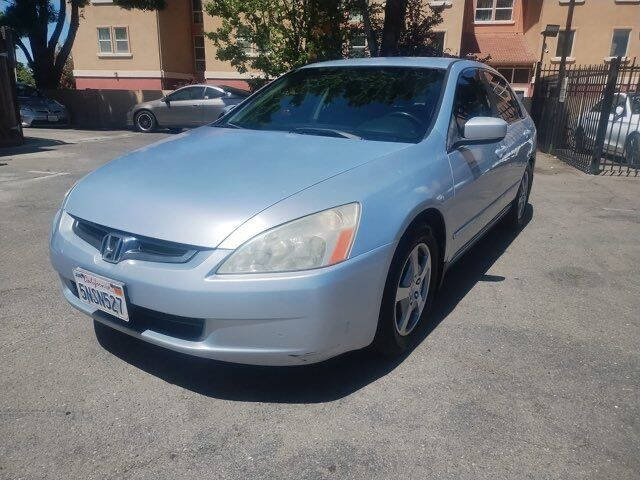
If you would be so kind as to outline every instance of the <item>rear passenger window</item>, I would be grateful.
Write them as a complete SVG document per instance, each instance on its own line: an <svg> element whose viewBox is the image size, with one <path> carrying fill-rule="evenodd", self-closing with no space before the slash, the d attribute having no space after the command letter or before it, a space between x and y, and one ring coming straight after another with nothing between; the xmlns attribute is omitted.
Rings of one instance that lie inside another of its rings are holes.
<svg viewBox="0 0 640 480"><path fill-rule="evenodd" d="M491 105L486 88L481 80L477 69L467 69L462 72L459 77L457 82L452 115L452 125L450 128L450 137L452 128L458 136L462 138L464 131L464 125L470 118L481 116L492 116L492 112Z"/></svg>
<svg viewBox="0 0 640 480"><path fill-rule="evenodd" d="M487 71L483 71L482 74L490 94L494 109L492 116L504 119L508 123L512 123L522 118L522 115L519 104L505 80L499 76Z"/></svg>

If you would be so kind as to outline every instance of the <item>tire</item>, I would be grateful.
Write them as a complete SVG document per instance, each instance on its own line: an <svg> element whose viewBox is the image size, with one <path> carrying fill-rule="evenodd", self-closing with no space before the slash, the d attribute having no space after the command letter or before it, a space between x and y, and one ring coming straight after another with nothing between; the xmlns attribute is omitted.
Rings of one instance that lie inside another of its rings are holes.
<svg viewBox="0 0 640 480"><path fill-rule="evenodd" d="M141 110L135 114L134 121L134 125L137 131L144 133L148 133L152 132L156 129L157 125L157 121L153 113L147 110Z"/></svg>
<svg viewBox="0 0 640 480"><path fill-rule="evenodd" d="M421 333L428 324L426 318L433 301L437 287L440 270L440 253L437 243L429 226L423 226L406 233L398 245L388 273L385 285L376 334L372 345L375 351L384 355L397 356L409 349L421 338ZM417 276L412 264L415 259L419 265Z"/></svg>
<svg viewBox="0 0 640 480"><path fill-rule="evenodd" d="M585 152L587 148L587 144L585 135L583 127L578 127L575 132L575 152L580 153Z"/></svg>
<svg viewBox="0 0 640 480"><path fill-rule="evenodd" d="M523 228L526 209L528 202L533 180L533 172L532 165L529 161L521 179L517 194L512 203L509 211L506 217L506 223L508 227L515 230Z"/></svg>
<svg viewBox="0 0 640 480"><path fill-rule="evenodd" d="M627 165L632 166L640 166L640 134L634 133L628 137L625 144L624 155L625 160Z"/></svg>

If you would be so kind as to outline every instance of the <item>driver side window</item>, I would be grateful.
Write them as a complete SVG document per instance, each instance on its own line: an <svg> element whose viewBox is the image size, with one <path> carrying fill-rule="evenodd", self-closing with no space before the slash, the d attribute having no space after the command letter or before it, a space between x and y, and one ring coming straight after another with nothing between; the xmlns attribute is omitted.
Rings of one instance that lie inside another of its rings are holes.
<svg viewBox="0 0 640 480"><path fill-rule="evenodd" d="M176 91L168 96L168 99L173 102L175 101L192 100L199 100L203 99L203 87L188 87Z"/></svg>
<svg viewBox="0 0 640 480"><path fill-rule="evenodd" d="M449 129L449 146L458 139L463 137L465 124L469 119L479 116L492 116L492 109L486 88L480 78L478 70L474 68L465 70L460 75L456 87L452 111L452 117Z"/></svg>

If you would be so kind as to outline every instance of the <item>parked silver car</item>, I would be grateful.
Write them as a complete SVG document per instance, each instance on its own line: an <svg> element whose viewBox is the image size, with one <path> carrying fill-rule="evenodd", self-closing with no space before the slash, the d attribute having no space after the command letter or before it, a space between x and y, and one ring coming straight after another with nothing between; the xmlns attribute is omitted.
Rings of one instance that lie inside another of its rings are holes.
<svg viewBox="0 0 640 480"><path fill-rule="evenodd" d="M191 85L178 89L161 99L137 104L128 114L128 124L143 132L150 132L159 127L175 129L200 126L217 120L227 107L237 105L249 96L250 92L237 88L225 86L201 85Z"/></svg>
<svg viewBox="0 0 640 480"><path fill-rule="evenodd" d="M38 89L22 83L17 83L17 97L20 111L22 127L51 125L66 126L69 122L69 116L65 106L55 100L45 97Z"/></svg>
<svg viewBox="0 0 640 480"><path fill-rule="evenodd" d="M72 306L94 318L98 329L115 329L148 342L188 354L234 362L270 365L291 365L317 362L347 351L373 345L382 352L398 354L415 345L428 325L427 314L446 270L503 216L516 229L523 226L535 161L536 131L532 121L503 77L485 64L464 60L437 58L371 58L325 62L306 66L281 77L216 122L125 155L88 174L69 191L53 221L50 247L52 264L60 277L63 294Z"/></svg>
<svg viewBox="0 0 640 480"><path fill-rule="evenodd" d="M608 113L608 118L603 149L604 153L623 157L626 163L630 165L640 165L640 94L615 93L611 109ZM576 133L576 149L583 150L593 146L596 139L598 125L603 106L604 100L602 100L581 116Z"/></svg>

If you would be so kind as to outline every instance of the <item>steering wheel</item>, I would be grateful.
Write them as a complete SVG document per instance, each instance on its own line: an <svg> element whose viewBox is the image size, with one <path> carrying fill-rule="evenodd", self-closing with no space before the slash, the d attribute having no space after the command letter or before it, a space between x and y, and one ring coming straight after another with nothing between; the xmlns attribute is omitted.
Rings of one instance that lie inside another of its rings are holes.
<svg viewBox="0 0 640 480"><path fill-rule="evenodd" d="M416 116L415 115L408 112L402 111L397 111L387 115L390 117L395 116L407 119L414 123L419 129L424 128L426 127L425 123Z"/></svg>

